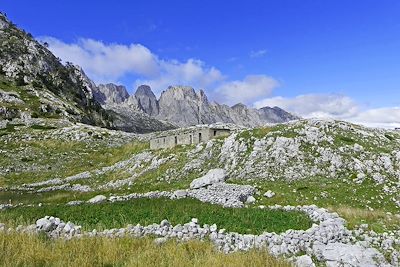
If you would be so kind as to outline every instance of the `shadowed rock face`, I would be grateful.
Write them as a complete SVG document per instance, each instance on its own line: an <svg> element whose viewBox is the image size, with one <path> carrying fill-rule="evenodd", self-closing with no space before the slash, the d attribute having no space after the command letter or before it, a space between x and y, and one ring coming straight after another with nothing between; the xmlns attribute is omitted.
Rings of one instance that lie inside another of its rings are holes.
<svg viewBox="0 0 400 267"><path fill-rule="evenodd" d="M181 126L188 126L198 124L209 124L218 122L231 123L249 127L260 126L269 123L288 122L299 118L279 108L271 108L267 107L262 109L249 108L243 104L239 103L231 107L213 102L209 102L207 97L203 91L196 92L193 88L189 87L178 86L176 87L170 87L161 94L159 102L159 110L158 119L166 120Z"/></svg>
<svg viewBox="0 0 400 267"><path fill-rule="evenodd" d="M97 101L101 104L119 104L126 101L128 99L129 95L125 87L121 85L117 85L110 83L108 84L100 84L97 86L97 90L95 90L95 96Z"/></svg>
<svg viewBox="0 0 400 267"><path fill-rule="evenodd" d="M143 111L148 114L152 116L154 116L158 115L159 111L158 101L157 101L156 97L149 86L145 85L140 85L137 89L134 96L137 100L138 103Z"/></svg>
<svg viewBox="0 0 400 267"><path fill-rule="evenodd" d="M198 118L199 111L200 95L196 94L195 90L190 87L170 87L165 91L161 95L159 101L159 106L160 110L157 118L172 122L180 126L194 125L199 123L199 116Z"/></svg>
<svg viewBox="0 0 400 267"><path fill-rule="evenodd" d="M297 119L297 117L293 115L278 107L272 107L274 108L268 107L264 107L259 109L258 110L258 114L259 112L261 118L265 120L268 120L274 123L278 123L284 121L288 121L292 120Z"/></svg>

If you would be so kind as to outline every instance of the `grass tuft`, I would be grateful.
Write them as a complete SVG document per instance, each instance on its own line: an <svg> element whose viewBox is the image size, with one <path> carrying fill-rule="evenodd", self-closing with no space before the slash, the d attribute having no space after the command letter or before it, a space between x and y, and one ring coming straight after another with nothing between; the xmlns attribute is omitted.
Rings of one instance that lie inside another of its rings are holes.
<svg viewBox="0 0 400 267"><path fill-rule="evenodd" d="M35 235L31 235L15 233L8 234L0 233L0 265L5 267L12 266L79 266L83 267L90 266L222 266L270 266L283 267L290 266L287 262L273 257L263 250L252 250L248 252L225 254L216 251L209 242L193 241L181 243L171 240L161 246L155 245L151 239L145 239L125 238L113 239L98 237L67 240L47 240Z"/></svg>

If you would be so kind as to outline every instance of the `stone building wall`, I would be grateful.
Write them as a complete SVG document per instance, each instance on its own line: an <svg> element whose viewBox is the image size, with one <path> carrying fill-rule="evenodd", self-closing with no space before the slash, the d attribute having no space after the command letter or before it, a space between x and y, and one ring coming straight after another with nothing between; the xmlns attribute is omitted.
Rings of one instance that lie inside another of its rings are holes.
<svg viewBox="0 0 400 267"><path fill-rule="evenodd" d="M170 133L164 136L160 136L150 140L150 148L153 149L167 148L171 148L177 145L183 145L196 144L207 141L213 138L230 135L230 130L226 129L208 128L200 128L198 129L194 129L184 130L180 132Z"/></svg>

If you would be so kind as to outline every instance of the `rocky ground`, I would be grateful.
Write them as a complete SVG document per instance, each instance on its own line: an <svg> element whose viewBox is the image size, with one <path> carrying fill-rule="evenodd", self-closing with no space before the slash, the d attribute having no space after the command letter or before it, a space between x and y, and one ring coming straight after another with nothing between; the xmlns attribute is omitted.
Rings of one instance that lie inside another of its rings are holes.
<svg viewBox="0 0 400 267"><path fill-rule="evenodd" d="M249 236L237 233L214 231L193 221L183 226L182 236L167 222L151 226L141 226L97 232L101 235L131 234L135 236L154 234L159 236L156 242L163 242L164 238L209 238L223 253L263 246L275 255L283 255L299 266L310 266L324 264L328 266L399 266L400 196L399 192L400 172L400 133L393 130L373 129L338 121L322 120L304 120L254 129L236 128L229 137L216 139L197 145L176 147L171 149L153 151L148 149L148 141L153 135L137 135L58 120L38 119L3 124L0 129L1 157L0 163L1 209L30 205L45 205L49 203L80 205L86 202L120 202L141 198L194 198L223 207L273 209L299 210L308 215L315 223L310 229ZM70 236L70 231L63 231L66 225L55 219L46 218L39 222L50 222L52 231L44 230L54 236L53 229ZM21 226L18 230L31 231L43 230L37 223L35 226ZM92 236L92 232L81 232Z"/></svg>

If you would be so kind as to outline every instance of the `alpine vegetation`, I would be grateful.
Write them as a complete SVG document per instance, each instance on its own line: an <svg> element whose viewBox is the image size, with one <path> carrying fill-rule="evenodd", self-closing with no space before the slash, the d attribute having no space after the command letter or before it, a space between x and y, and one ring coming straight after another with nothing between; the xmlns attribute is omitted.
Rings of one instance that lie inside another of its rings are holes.
<svg viewBox="0 0 400 267"><path fill-rule="evenodd" d="M232 106L209 101L204 91L185 86L170 86L157 97L148 85L140 85L134 94L129 94L125 87L111 83L96 85L78 65L64 63L50 52L47 46L13 24L4 14L0 14L0 242L3 246L0 255L0 266L296 266L301 267L324 266L400 266L400 131L367 127L345 121L330 119L303 119L278 107L254 108L239 104ZM265 50L251 53L254 60L265 54Z"/></svg>

